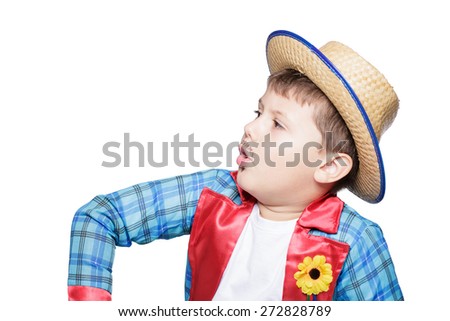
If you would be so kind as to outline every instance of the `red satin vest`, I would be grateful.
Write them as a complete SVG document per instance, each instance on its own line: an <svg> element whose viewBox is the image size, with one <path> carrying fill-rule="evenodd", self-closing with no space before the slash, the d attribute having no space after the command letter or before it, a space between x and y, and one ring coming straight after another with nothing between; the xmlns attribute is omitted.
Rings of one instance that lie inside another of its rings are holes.
<svg viewBox="0 0 450 321"><path fill-rule="evenodd" d="M206 188L202 191L195 214L189 242L188 254L192 272L192 279L190 295L190 300L212 300L218 288L220 281L239 237L251 212L256 200L238 187L242 201L242 205L237 205L229 198ZM307 296L297 287L294 275L298 270L298 264L302 262L306 256L325 255L327 263L331 263L333 279L328 290L317 295L317 300L332 300L336 282L341 271L349 250L349 245L324 237L311 235L307 233L312 229L317 229L327 233L337 233L343 202L337 197L333 195L326 195L312 203L304 210L297 223L288 248L282 299L288 301L306 300ZM236 171L232 176L236 180Z"/></svg>

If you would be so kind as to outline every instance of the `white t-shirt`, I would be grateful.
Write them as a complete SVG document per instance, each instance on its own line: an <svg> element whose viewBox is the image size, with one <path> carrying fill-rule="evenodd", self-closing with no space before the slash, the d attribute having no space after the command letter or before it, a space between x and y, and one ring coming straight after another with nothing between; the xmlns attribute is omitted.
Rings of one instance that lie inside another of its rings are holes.
<svg viewBox="0 0 450 321"><path fill-rule="evenodd" d="M237 242L213 300L249 300L260 301L273 300L282 301L283 286L285 274L286 260L288 248L295 226L297 220L283 221L273 221L262 218L257 204L256 203Z"/></svg>

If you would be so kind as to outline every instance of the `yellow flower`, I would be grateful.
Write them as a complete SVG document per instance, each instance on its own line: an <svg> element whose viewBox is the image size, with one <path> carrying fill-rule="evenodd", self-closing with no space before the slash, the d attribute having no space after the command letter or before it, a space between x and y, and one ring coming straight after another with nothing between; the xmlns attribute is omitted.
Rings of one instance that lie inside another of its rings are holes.
<svg viewBox="0 0 450 321"><path fill-rule="evenodd" d="M317 255L312 259L308 256L304 258L303 262L298 265L299 270L294 274L294 278L297 280L296 285L301 289L304 294L309 295L313 294L316 295L322 292L328 292L329 286L333 279L332 272L332 267L330 263L326 263L326 258L322 255Z"/></svg>

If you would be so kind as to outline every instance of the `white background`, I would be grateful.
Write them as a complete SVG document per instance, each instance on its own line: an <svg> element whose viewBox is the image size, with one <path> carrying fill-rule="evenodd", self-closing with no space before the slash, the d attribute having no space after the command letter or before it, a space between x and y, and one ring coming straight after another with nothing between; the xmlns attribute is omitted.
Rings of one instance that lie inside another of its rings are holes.
<svg viewBox="0 0 450 321"><path fill-rule="evenodd" d="M263 93L268 72L265 59L265 41L270 32L285 28L299 34L318 47L330 40L337 40L349 45L383 72L400 96L400 111L394 124L381 141L387 176L387 189L384 201L376 205L367 204L346 192L341 197L362 214L380 224L387 239L406 301L402 303L333 303L333 319L355 320L362 315L367 319L438 315L444 313L449 284L448 259L448 145L447 138L449 51L447 40L450 24L442 1L236 1L3 1L0 5L0 64L1 198L0 267L1 319L21 320L55 315L64 319L119 319L116 307L136 308L160 305L189 307L183 293L187 238L117 249L114 270L113 303L67 303L66 286L70 226L73 215L78 208L98 194L111 192L137 183L199 170L190 166L159 168L133 166L110 168L102 167L102 145L109 141L123 142L123 133L129 132L133 141L161 143L172 140L176 132L184 139L193 132L199 142L217 141L226 144L240 139L244 124L253 118L258 99ZM240 306L260 307L259 303L236 304Z"/></svg>

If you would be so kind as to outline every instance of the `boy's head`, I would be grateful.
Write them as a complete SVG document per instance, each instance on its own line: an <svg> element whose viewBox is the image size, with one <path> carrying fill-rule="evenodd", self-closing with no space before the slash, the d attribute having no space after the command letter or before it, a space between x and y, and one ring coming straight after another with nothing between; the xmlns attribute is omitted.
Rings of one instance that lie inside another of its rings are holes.
<svg viewBox="0 0 450 321"><path fill-rule="evenodd" d="M328 191L334 191L345 187L364 200L374 203L381 201L384 195L385 186L384 169L378 142L381 136L394 120L398 109L398 98L390 85L381 73L351 49L337 42L330 42L319 50L299 36L287 31L276 31L269 36L266 49L269 68L271 72L266 92L260 101L257 119L246 126L243 141L246 148L249 143L261 143L267 140L266 147L272 143L278 154L278 160L286 161L291 157L291 165L295 163L295 153L289 151L302 151L301 160L296 168L285 166L278 175L273 167L255 165L254 158L241 155L239 183L258 199L274 192L278 194L268 200L281 199L281 203L289 201L282 193L283 187L285 194L307 199ZM242 150L254 156L263 157L265 165L272 154L271 148L260 149L251 146ZM295 146L286 147L287 142L291 142ZM288 180L290 184L282 184L283 180ZM274 128L268 128L271 120ZM300 128L294 130L293 123ZM270 133L270 140L264 137Z"/></svg>
<svg viewBox="0 0 450 321"><path fill-rule="evenodd" d="M314 124L322 135L322 139L321 144L325 150L327 162L331 161L341 153L347 154L351 158L352 162L351 170L342 178L335 182L330 192L335 193L340 190L349 186L354 182L359 164L355 144L349 130L346 125L344 120L328 98L312 81L303 74L296 70L292 69L285 69L269 75L268 82L268 87L278 94L286 98L294 99L298 102L300 106L309 106L313 107L313 118Z"/></svg>
<svg viewBox="0 0 450 321"><path fill-rule="evenodd" d="M259 101L256 118L245 126L245 131L242 141L241 154L238 159L239 167L238 182L242 188L257 198L262 205L278 208L280 212L300 211L313 200L328 192L335 192L355 176L358 161L353 140L342 118L324 93L304 75L292 69L287 69L273 74L269 77L266 91Z"/></svg>

